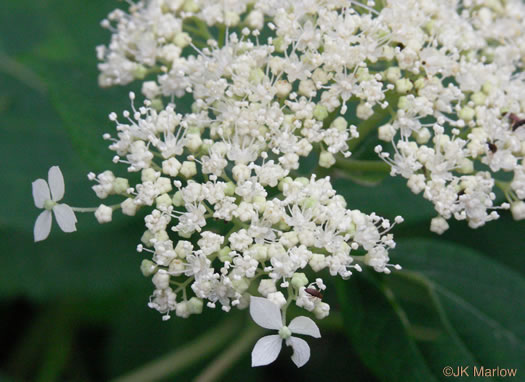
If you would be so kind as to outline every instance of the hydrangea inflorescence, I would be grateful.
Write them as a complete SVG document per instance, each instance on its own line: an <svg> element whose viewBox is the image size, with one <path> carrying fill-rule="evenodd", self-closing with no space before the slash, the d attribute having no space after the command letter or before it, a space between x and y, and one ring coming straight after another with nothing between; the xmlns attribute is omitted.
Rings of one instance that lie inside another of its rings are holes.
<svg viewBox="0 0 525 382"><path fill-rule="evenodd" d="M464 220L474 229L499 216L495 209L510 208L515 219L525 219L525 85L521 71L525 56L525 7L520 0L423 0L381 1L323 0L216 1L204 0L148 0L131 3L128 13L116 9L101 24L112 31L110 45L97 47L101 86L123 85L142 79L143 104L136 107L135 94L130 92L131 110L109 116L116 125L117 135L104 134L115 154L114 163L125 163L129 172L140 172L140 182L130 186L130 180L116 176L110 171L89 175L99 199L119 194L124 200L115 206L100 205L94 213L100 223L110 222L115 208L132 217L140 209L147 209L146 230L137 251L152 254L142 262L141 271L152 278L155 289L148 305L169 318L172 312L181 317L201 313L204 304L225 310L248 307L251 295L262 295L285 313L291 303L313 313L318 320L327 316L330 308L314 292L326 289L322 279L309 280L306 275L328 270L329 275L347 278L363 264L385 274L400 267L390 263L388 251L396 245L389 230L403 218L388 219L348 208L344 198L336 193L326 172L349 160L353 144L370 131L348 122L348 115L363 123L377 117L372 130L388 145L375 147L380 158L391 165L391 174L406 178L409 189L434 203L438 216L431 222L431 230L442 234L448 227L449 218ZM319 154L319 175L300 176L304 160L315 152ZM495 186L500 187L508 202L496 204ZM282 340L276 339L271 358L278 355ZM309 355L296 356L298 366L309 360ZM279 330L282 339L295 338Z"/></svg>

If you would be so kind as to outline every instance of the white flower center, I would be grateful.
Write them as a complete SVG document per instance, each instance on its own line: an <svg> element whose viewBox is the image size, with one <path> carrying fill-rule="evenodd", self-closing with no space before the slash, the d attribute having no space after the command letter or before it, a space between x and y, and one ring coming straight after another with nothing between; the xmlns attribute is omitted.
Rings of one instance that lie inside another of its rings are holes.
<svg viewBox="0 0 525 382"><path fill-rule="evenodd" d="M285 340L291 337L292 332L291 331L287 326L283 326L279 331L279 334L281 338Z"/></svg>
<svg viewBox="0 0 525 382"><path fill-rule="evenodd" d="M53 209L53 208L57 203L55 201L51 200L46 200L44 203L44 208L49 211Z"/></svg>

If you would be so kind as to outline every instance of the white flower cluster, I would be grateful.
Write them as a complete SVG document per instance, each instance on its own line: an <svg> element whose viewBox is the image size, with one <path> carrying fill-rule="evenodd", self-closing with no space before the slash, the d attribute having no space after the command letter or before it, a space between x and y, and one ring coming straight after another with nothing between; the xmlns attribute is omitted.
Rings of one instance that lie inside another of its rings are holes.
<svg viewBox="0 0 525 382"><path fill-rule="evenodd" d="M358 115L370 115L376 105L386 109L385 93L393 86L383 86L382 73L369 71L364 63L367 55L359 40L373 41L380 31L373 17L360 14L345 1L329 1L324 4L309 1L265 2L231 1L220 3L208 1L151 0L132 4L128 13L116 10L102 24L113 31L110 46L98 48L101 86L124 84L156 74L156 79L143 82L144 106L134 107L135 93L130 93L132 108L120 118L113 112L109 118L117 124L117 137L105 136L116 155L113 161L127 164L129 172L141 172L141 181L131 187L126 179L116 177L108 171L90 178L99 182L93 189L101 199L113 194L125 195L126 199L121 205L124 214L134 215L139 208L150 207L145 223L147 229L137 250L151 252L152 260L143 260L142 272L151 277L156 288L148 304L169 319L171 311L182 318L201 312L204 304L212 308L219 304L224 311L248 306L250 295L260 294L285 311L291 302L321 318L329 314L329 306L320 298L325 286L321 277L309 282L307 275L326 269L331 275L347 278L363 264L385 274L400 266L389 264L388 250L395 246L390 230L393 225L386 219L347 208L345 200L333 190L329 177L299 177L300 159L319 151L319 166L329 168L336 162L336 156L350 157L348 141L358 136L357 127L349 124L344 116L350 97L359 98ZM110 221L112 208L102 205L96 212L99 222ZM175 106L175 98L192 97L191 109L179 111L185 104ZM352 46L346 52L340 48L350 42ZM216 40L212 36L212 28L218 31ZM261 42L263 32L270 35Z"/></svg>
<svg viewBox="0 0 525 382"><path fill-rule="evenodd" d="M116 195L126 198L120 204L89 209L57 204L63 197L63 181L59 168L50 169L49 184L39 179L32 186L36 206L45 209L35 224L35 240L42 240L50 233L52 212L64 232L76 230L74 212L93 212L100 223L110 222L115 208L130 216L145 209L145 231L137 251L152 254L140 265L144 275L151 276L155 289L148 305L168 319L173 311L179 318L201 313L205 305L224 309L251 307L252 318L262 327L277 330L279 334L262 338L252 353L254 366L268 364L278 356L283 341L294 349L293 361L300 367L311 357L308 345L292 333L320 337L317 326L305 317L297 317L286 327L286 311L292 303L321 319L329 315L330 306L321 299L325 285L318 272L346 278L364 265L384 274L401 267L390 263L388 251L396 245L389 230L403 219L397 216L394 223L373 213L369 215L348 207L346 202L332 187L328 172L349 160L355 141L376 130L380 139L392 144L387 148L376 146L378 156L391 165L391 174L406 178L409 189L434 203L438 216L431 221L431 230L440 234L448 228L447 219L466 220L473 229L499 217L495 209L510 208L515 220L525 219L525 76L522 72L525 59L525 5L519 0L264 0L146 0L130 3L129 13L116 9L101 24L113 32L110 45L97 47L101 86L122 85L142 79L143 104L135 108L135 94L130 92L131 110L108 116L116 125L117 135L104 134L115 154L113 162L126 164L128 171L141 176L117 177L109 170L88 177L98 183L92 188L101 200ZM324 176L304 174L304 161L317 157ZM509 203L496 203L495 186L501 189Z"/></svg>
<svg viewBox="0 0 525 382"><path fill-rule="evenodd" d="M379 126L379 138L392 144L393 153L378 146L376 152L392 166L392 174L406 177L409 188L432 202L439 215L432 221L431 230L441 233L448 228L447 219L467 220L474 229L498 217L497 208L511 208L515 220L525 219L525 101L524 77L521 73L525 51L525 5L519 0L409 0L395 1L301 0L257 1L231 0L221 3L204 0L150 0L131 5L129 14L119 10L112 13L102 24L114 32L109 46L98 47L102 85L125 84L155 73L156 79L144 82L142 92L159 111L164 99L193 94L192 113L180 118L185 129L164 147L164 151L177 151L177 142L185 135L198 149L203 135L224 143L208 154L217 160L210 164L217 175L225 165L223 148L229 145L228 160L247 164L256 160L258 152L271 152L278 156L274 161L285 170L298 169L300 157L307 156L314 147L320 151L321 167L333 167L339 154L350 156L347 141L359 135L356 125L347 123L349 113L363 121L383 113L389 120ZM496 206L495 186L501 188L508 202ZM211 37L214 30L223 31L219 39Z"/></svg>
<svg viewBox="0 0 525 382"><path fill-rule="evenodd" d="M219 133L215 139L203 139L203 132L208 130L206 124L199 128L198 117L191 113L184 115L175 113L174 106L170 105L158 113L148 105L125 113L127 123L120 123L114 114L109 117L117 123L118 138L109 146L118 153L114 160L126 163L130 172L141 171L141 182L130 188L127 182L107 171L97 176L98 184L93 187L99 197L103 198L112 193L126 194L127 198L121 205L124 214L135 215L138 208L151 206L152 210L145 218L146 231L138 250L152 253L152 261L145 260L141 268L146 275L153 275L153 282L156 288L149 305L164 314L167 320L171 311L182 317L201 312L204 299L210 308L219 303L226 312L233 306L246 307L249 301L250 287L282 308L289 298L321 319L329 313L329 306L314 294L308 294L309 288L317 291L325 288L321 278L310 284L303 270L318 272L326 268L331 275L347 278L352 274L351 269L362 270L349 253L362 249L361 263L372 267L379 272L390 273L388 251L395 246L390 230L392 225L388 220L347 208L345 200L332 189L330 178L294 177L282 161L274 161L265 150L266 142L256 139L243 146ZM194 296L188 299L187 287L191 288Z"/></svg>
<svg viewBox="0 0 525 382"><path fill-rule="evenodd" d="M416 194L422 193L425 199L432 201L439 215L432 221L431 230L440 234L448 228L447 219L467 220L470 227L477 228L498 217L497 208L510 208L516 220L525 219L525 184L524 180L525 130L525 87L523 71L525 34L525 4L520 1L470 1L399 1L384 9L378 17L383 20L392 32L391 39L399 44L393 56L395 64L387 69L385 78L394 85L401 96L391 120L379 128L379 138L392 143L395 152L393 156L379 145L376 150L392 167L391 175L400 175L408 180L408 187ZM494 185L501 188L508 202L496 207ZM405 20L403 25L399 24L401 14Z"/></svg>

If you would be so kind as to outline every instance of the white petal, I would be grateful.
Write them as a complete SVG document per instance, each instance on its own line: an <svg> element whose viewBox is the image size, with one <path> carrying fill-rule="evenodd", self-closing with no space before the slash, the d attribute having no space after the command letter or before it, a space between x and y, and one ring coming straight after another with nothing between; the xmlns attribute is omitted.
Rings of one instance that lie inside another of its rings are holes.
<svg viewBox="0 0 525 382"><path fill-rule="evenodd" d="M48 174L48 178L49 186L51 190L52 198L53 201L58 201L62 199L64 195L64 179L61 171L58 166L52 166L49 170Z"/></svg>
<svg viewBox="0 0 525 382"><path fill-rule="evenodd" d="M38 179L32 183L32 192L34 200L35 206L39 208L43 208L46 201L51 199L50 195L50 191L47 182L43 179Z"/></svg>
<svg viewBox="0 0 525 382"><path fill-rule="evenodd" d="M279 330L283 326L282 321L281 312L278 306L269 300L265 298L251 296L250 299L250 313L254 321L260 326L264 328L269 329Z"/></svg>
<svg viewBox="0 0 525 382"><path fill-rule="evenodd" d="M41 241L47 238L49 234L51 229L52 217L51 211L45 210L38 216L35 222L34 229L34 241L36 242Z"/></svg>
<svg viewBox="0 0 525 382"><path fill-rule="evenodd" d="M292 333L296 334L300 334L309 335L315 338L320 338L321 336L320 331L318 327L313 320L304 316L300 316L293 319L288 326Z"/></svg>
<svg viewBox="0 0 525 382"><path fill-rule="evenodd" d="M292 346L294 352L291 358L294 363L295 363L297 367L301 367L309 361L310 355L310 350L309 346L306 341L300 338L295 337L291 336L287 341L287 345Z"/></svg>
<svg viewBox="0 0 525 382"><path fill-rule="evenodd" d="M282 344L282 338L278 335L270 335L261 338L257 342L254 347L252 351L252 367L268 365L276 360L281 350Z"/></svg>
<svg viewBox="0 0 525 382"><path fill-rule="evenodd" d="M52 208L56 219L59 226L63 231L67 233L76 231L76 227L75 225L77 221L74 213L70 206L63 204L58 204Z"/></svg>

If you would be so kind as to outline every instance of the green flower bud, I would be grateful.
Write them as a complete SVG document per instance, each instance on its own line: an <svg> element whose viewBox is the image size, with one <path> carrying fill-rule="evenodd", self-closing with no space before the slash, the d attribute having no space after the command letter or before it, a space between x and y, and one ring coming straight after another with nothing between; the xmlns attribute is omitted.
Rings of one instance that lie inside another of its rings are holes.
<svg viewBox="0 0 525 382"><path fill-rule="evenodd" d="M396 89L398 93L405 94L412 90L414 86L410 80L406 78L398 79L395 83Z"/></svg>
<svg viewBox="0 0 525 382"><path fill-rule="evenodd" d="M293 179L290 177L286 177L280 181L278 185L278 189L282 192L284 190L284 186L285 184L289 184L293 182Z"/></svg>
<svg viewBox="0 0 525 382"><path fill-rule="evenodd" d="M235 192L236 187L234 183L232 182L228 182L225 184L224 193L225 195L229 196L233 196Z"/></svg>
<svg viewBox="0 0 525 382"><path fill-rule="evenodd" d="M195 153L200 147L202 144L202 140L200 136L200 130L199 133L195 133L187 134L186 137L186 147L191 151Z"/></svg>
<svg viewBox="0 0 525 382"><path fill-rule="evenodd" d="M210 154L209 153L209 151L213 144L213 141L209 140L210 139L205 139L202 144L200 148L200 152L201 156Z"/></svg>
<svg viewBox="0 0 525 382"><path fill-rule="evenodd" d="M337 129L338 131L342 131L346 130L348 126L348 123L343 116L339 116L332 122L330 126L333 128Z"/></svg>
<svg viewBox="0 0 525 382"><path fill-rule="evenodd" d="M197 174L197 170L195 162L191 161L184 161L179 172L181 174L187 179L191 178Z"/></svg>
<svg viewBox="0 0 525 382"><path fill-rule="evenodd" d="M493 88L493 85L489 82L485 82L482 87L483 94L484 93L488 95L490 94Z"/></svg>
<svg viewBox="0 0 525 382"><path fill-rule="evenodd" d="M318 200L314 198L310 197L305 199L301 202L301 206L306 209L308 208L312 208L316 206L318 202Z"/></svg>
<svg viewBox="0 0 525 382"><path fill-rule="evenodd" d="M352 237L355 233L356 231L356 227L355 223L351 223L348 230L345 232L348 234Z"/></svg>
<svg viewBox="0 0 525 382"><path fill-rule="evenodd" d="M258 84L261 83L265 76L265 74L262 69L258 68L254 68L256 69L251 70L248 78L250 82L254 84Z"/></svg>
<svg viewBox="0 0 525 382"><path fill-rule="evenodd" d="M316 68L312 75L312 79L313 79L315 83L319 83L324 84L328 82L330 78L329 77L329 76L325 71L320 68Z"/></svg>
<svg viewBox="0 0 525 382"><path fill-rule="evenodd" d="M274 39L273 40L273 44L275 48L276 52L281 52L281 54L284 50L285 49L284 40L282 37L278 37Z"/></svg>
<svg viewBox="0 0 525 382"><path fill-rule="evenodd" d="M458 115L461 119L467 122L471 121L474 118L475 114L475 110L467 106L459 110Z"/></svg>
<svg viewBox="0 0 525 382"><path fill-rule="evenodd" d="M266 246L261 244L254 244L250 247L249 251L250 255L256 260L261 263L267 260L268 256L268 250Z"/></svg>
<svg viewBox="0 0 525 382"><path fill-rule="evenodd" d="M172 201L174 206L179 207L180 207L184 205L184 200L183 200L181 191L177 191L174 195Z"/></svg>
<svg viewBox="0 0 525 382"><path fill-rule="evenodd" d="M156 264L150 260L146 259L143 259L140 266L140 269L142 273L145 277L148 277L152 275L156 272L158 268Z"/></svg>
<svg viewBox="0 0 525 382"><path fill-rule="evenodd" d="M320 154L319 163L320 166L325 168L329 168L335 164L336 162L334 155L326 151L325 151Z"/></svg>
<svg viewBox="0 0 525 382"><path fill-rule="evenodd" d="M196 4L194 0L185 0L183 4L182 8L184 11L185 12L194 13L198 11L199 10L199 6Z"/></svg>
<svg viewBox="0 0 525 382"><path fill-rule="evenodd" d="M187 46L191 43L192 39L188 33L182 32L181 33L177 33L173 40L174 44L180 48L183 48Z"/></svg>
<svg viewBox="0 0 525 382"><path fill-rule="evenodd" d="M229 262L230 262L232 261L232 257L230 256L231 248L227 246L225 246L219 250L218 255L219 260L224 263L228 261Z"/></svg>
<svg viewBox="0 0 525 382"><path fill-rule="evenodd" d="M466 158L462 158L459 163L459 165L457 169L458 172L462 174L470 174L474 172L474 164L470 159Z"/></svg>
<svg viewBox="0 0 525 382"><path fill-rule="evenodd" d="M141 179L143 183L146 182L154 182L157 180L158 176L157 172L154 169L150 168L145 168L147 169L143 169L141 173Z"/></svg>
<svg viewBox="0 0 525 382"><path fill-rule="evenodd" d="M356 78L360 81L367 81L371 79L372 79L372 77L369 72L367 68L360 67L357 71L356 74Z"/></svg>
<svg viewBox="0 0 525 382"><path fill-rule="evenodd" d="M321 121L328 117L328 111L326 107L320 104L317 104L314 109L313 115L317 120Z"/></svg>
<svg viewBox="0 0 525 382"><path fill-rule="evenodd" d="M426 34L432 35L434 34L435 26L435 22L434 20L430 20L423 25L423 29L428 33Z"/></svg>
<svg viewBox="0 0 525 382"><path fill-rule="evenodd" d="M162 230L155 233L154 238L157 242L163 242L169 240L169 237L166 231L164 230Z"/></svg>
<svg viewBox="0 0 525 382"><path fill-rule="evenodd" d="M271 257L275 257L284 255L287 252L282 245L278 243L273 243L275 244L271 244L268 248L268 255Z"/></svg>
<svg viewBox="0 0 525 382"><path fill-rule="evenodd" d="M291 232L286 232L281 236L280 241L281 244L288 248L291 248L298 244L299 240L296 232L294 231L289 231Z"/></svg>
<svg viewBox="0 0 525 382"><path fill-rule="evenodd" d="M257 209L260 213L264 212L266 204L266 199L264 196L258 195L253 198L252 202L257 208Z"/></svg>
<svg viewBox="0 0 525 382"><path fill-rule="evenodd" d="M486 100L486 94L482 92L477 92L473 94L472 93L471 99L476 105L481 106L479 105L484 105Z"/></svg>
<svg viewBox="0 0 525 382"><path fill-rule="evenodd" d="M423 77L419 78L414 82L414 84L415 88L419 90L423 88L425 85L427 80Z"/></svg>
<svg viewBox="0 0 525 382"><path fill-rule="evenodd" d="M116 194L123 194L127 193L127 189L129 188L129 183L128 179L119 177L118 177L114 180L113 185L113 189Z"/></svg>
<svg viewBox="0 0 525 382"><path fill-rule="evenodd" d="M150 240L154 238L154 234L151 231L147 230L142 234L141 241L145 246L150 247L152 246Z"/></svg>
<svg viewBox="0 0 525 382"><path fill-rule="evenodd" d="M159 112L164 109L164 105L162 99L158 98L154 98L156 99L151 100L151 107L158 112Z"/></svg>
<svg viewBox="0 0 525 382"><path fill-rule="evenodd" d="M286 224L284 220L281 220L278 224L278 229L279 229L283 231L288 231L290 228L291 227L287 224Z"/></svg>
<svg viewBox="0 0 525 382"><path fill-rule="evenodd" d="M187 302L187 307L191 315L192 314L201 314L203 309L203 301L200 299L196 297L192 297Z"/></svg>
<svg viewBox="0 0 525 382"><path fill-rule="evenodd" d="M310 180L308 178L304 177L299 177L295 179L295 181L300 183L305 186L309 184L310 184Z"/></svg>
<svg viewBox="0 0 525 382"><path fill-rule="evenodd" d="M144 79L148 73L148 69L142 65L138 65L133 73L134 78L140 80Z"/></svg>
<svg viewBox="0 0 525 382"><path fill-rule="evenodd" d="M308 280L305 274L303 273L294 273L291 280L291 285L297 290L298 290L302 287L304 287L308 284Z"/></svg>
<svg viewBox="0 0 525 382"><path fill-rule="evenodd" d="M187 255L191 254L193 249L193 245L189 242L187 241L181 240L177 242L177 244L174 250L178 257L182 258L182 259L186 258Z"/></svg>
<svg viewBox="0 0 525 382"><path fill-rule="evenodd" d="M245 278L242 278L238 280L233 279L232 282L233 288L238 292L242 294L243 293L248 289L250 284L249 280Z"/></svg>
<svg viewBox="0 0 525 382"><path fill-rule="evenodd" d="M166 207L171 205L172 203L172 199L168 194L164 193L155 199L156 205L157 207L166 206Z"/></svg>
<svg viewBox="0 0 525 382"><path fill-rule="evenodd" d="M401 78L401 71L399 67L390 67L385 71L385 75L386 79L392 83L394 83Z"/></svg>
<svg viewBox="0 0 525 382"><path fill-rule="evenodd" d="M398 101L398 108L403 110L407 110L409 104L407 98L405 96L401 96Z"/></svg>

